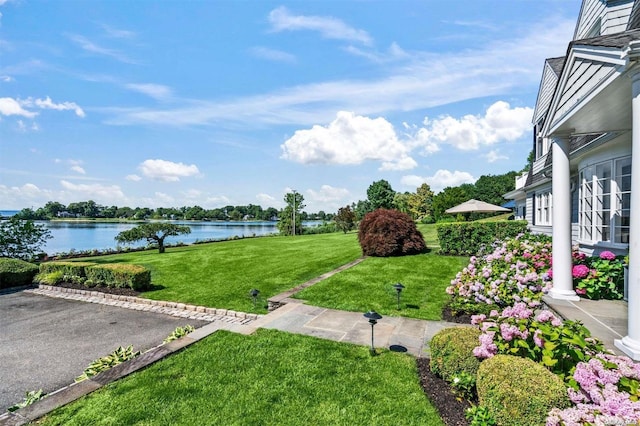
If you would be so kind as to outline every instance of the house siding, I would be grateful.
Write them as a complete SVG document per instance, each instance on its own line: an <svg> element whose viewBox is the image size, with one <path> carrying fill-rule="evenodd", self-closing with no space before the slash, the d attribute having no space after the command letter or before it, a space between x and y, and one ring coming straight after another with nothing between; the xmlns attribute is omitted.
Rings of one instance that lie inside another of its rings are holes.
<svg viewBox="0 0 640 426"><path fill-rule="evenodd" d="M588 0L583 3L579 19L574 36L574 40L578 40L599 35L607 35L617 33L625 30L627 26L633 5L633 0L606 1L604 0ZM599 25L600 30L598 34L593 34L592 30Z"/></svg>
<svg viewBox="0 0 640 426"><path fill-rule="evenodd" d="M601 34L603 35L614 34L620 32L625 31L629 21L633 5L633 1L625 1L608 8L601 22Z"/></svg>
<svg viewBox="0 0 640 426"><path fill-rule="evenodd" d="M534 119L534 123L538 123L547 113L549 109L553 95L557 85L558 80L557 76L548 63L545 63L544 71L539 93L535 108Z"/></svg>
<svg viewBox="0 0 640 426"><path fill-rule="evenodd" d="M554 121L560 118L574 106L594 88L594 83L602 79L608 74L614 70L614 65L583 59L577 59L571 71L555 112L554 117Z"/></svg>

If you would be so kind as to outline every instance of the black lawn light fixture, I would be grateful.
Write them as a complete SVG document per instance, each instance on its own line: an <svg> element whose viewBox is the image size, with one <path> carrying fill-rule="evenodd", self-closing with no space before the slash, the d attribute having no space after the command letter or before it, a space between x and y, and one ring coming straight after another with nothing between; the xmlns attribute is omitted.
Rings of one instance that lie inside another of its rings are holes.
<svg viewBox="0 0 640 426"><path fill-rule="evenodd" d="M401 283L397 283L393 285L393 286L397 293L397 310L399 310L401 309L400 300L402 290L406 287Z"/></svg>
<svg viewBox="0 0 640 426"><path fill-rule="evenodd" d="M253 301L253 305L254 309L256 308L257 298L260 292L258 289L253 289L251 290L250 291L250 296L252 297Z"/></svg>
<svg viewBox="0 0 640 426"><path fill-rule="evenodd" d="M368 320L371 325L371 354L375 356L374 339L374 327L378 320L382 318L382 316L376 312L372 310L365 313L364 317L368 319Z"/></svg>

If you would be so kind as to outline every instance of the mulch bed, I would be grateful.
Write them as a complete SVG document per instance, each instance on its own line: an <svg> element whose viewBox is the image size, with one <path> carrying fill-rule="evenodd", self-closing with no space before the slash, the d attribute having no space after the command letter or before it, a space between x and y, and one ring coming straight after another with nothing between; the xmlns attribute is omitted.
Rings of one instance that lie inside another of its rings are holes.
<svg viewBox="0 0 640 426"><path fill-rule="evenodd" d="M442 319L445 321L462 324L471 324L471 315L458 313L459 314L454 314L448 306L445 306L442 311Z"/></svg>
<svg viewBox="0 0 640 426"><path fill-rule="evenodd" d="M459 398L453 391L450 385L445 381L432 373L429 366L430 362L429 358L417 358L417 367L421 385L425 393L434 406L438 411L444 423L448 426L468 426L469 422L465 417L465 412L471 405L463 398Z"/></svg>

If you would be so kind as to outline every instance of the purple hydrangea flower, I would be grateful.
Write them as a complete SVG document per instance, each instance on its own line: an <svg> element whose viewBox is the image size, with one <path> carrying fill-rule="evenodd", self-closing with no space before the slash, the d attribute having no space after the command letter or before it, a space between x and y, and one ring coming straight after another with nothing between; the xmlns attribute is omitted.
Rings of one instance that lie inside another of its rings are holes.
<svg viewBox="0 0 640 426"><path fill-rule="evenodd" d="M616 257L616 255L610 251L604 251L599 254L599 257L604 260L614 260Z"/></svg>

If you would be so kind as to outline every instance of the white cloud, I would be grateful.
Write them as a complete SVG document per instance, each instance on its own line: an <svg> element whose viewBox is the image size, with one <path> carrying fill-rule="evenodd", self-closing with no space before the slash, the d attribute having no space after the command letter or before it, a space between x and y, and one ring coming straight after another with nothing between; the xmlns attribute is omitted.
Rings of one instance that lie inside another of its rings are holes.
<svg viewBox="0 0 640 426"><path fill-rule="evenodd" d="M266 207L271 206L275 199L274 197L268 194L264 193L256 194L256 198L259 202L262 207Z"/></svg>
<svg viewBox="0 0 640 426"><path fill-rule="evenodd" d="M164 85L149 83L144 83L136 84L132 83L124 85L126 88L143 94L158 100L163 100L172 97L172 89L169 87Z"/></svg>
<svg viewBox="0 0 640 426"><path fill-rule="evenodd" d="M276 62L291 63L297 62L296 56L286 52L279 50L269 48L265 47L255 47L250 50L253 55L260 58L265 59Z"/></svg>
<svg viewBox="0 0 640 426"><path fill-rule="evenodd" d="M86 171L82 167L78 165L75 165L71 167L71 170L78 173L82 174L86 174Z"/></svg>
<svg viewBox="0 0 640 426"><path fill-rule="evenodd" d="M0 114L7 116L15 115L22 116L27 118L31 118L35 117L39 113L26 110L22 108L21 104L18 100L8 97L0 98Z"/></svg>
<svg viewBox="0 0 640 426"><path fill-rule="evenodd" d="M485 145L491 145L504 141L513 141L521 137L525 132L530 131L533 111L530 107L521 107L511 108L507 102L499 101L488 107L484 116L474 115L467 115L459 119L448 116L442 116L434 120L425 117L424 123L425 127L421 128L417 135L416 143L425 146L429 150L439 143L447 143L461 150L476 150Z"/></svg>
<svg viewBox="0 0 640 426"><path fill-rule="evenodd" d="M392 125L383 118L372 119L367 117L357 116L351 112L340 111L337 115L336 119L327 126L314 125L310 130L299 130L281 146L283 153L281 158L304 164L326 164L349 165L360 164L368 160L381 161L383 170L405 170L416 166L416 162L408 156L409 150L398 138Z"/></svg>
<svg viewBox="0 0 640 426"><path fill-rule="evenodd" d="M501 155L498 150L491 150L490 152L483 156L488 159L486 160L490 163L493 163L499 160L505 160L509 158L505 155Z"/></svg>
<svg viewBox="0 0 640 426"><path fill-rule="evenodd" d="M335 202L344 199L350 195L349 191L344 188L336 188L329 185L322 185L319 191L309 189L305 192L308 194L310 201L321 202L325 203L330 202Z"/></svg>
<svg viewBox="0 0 640 426"><path fill-rule="evenodd" d="M142 178L139 176L135 174L130 174L125 177L126 181L127 180L136 182L141 180Z"/></svg>
<svg viewBox="0 0 640 426"><path fill-rule="evenodd" d="M168 182L173 181L179 181L181 177L186 177L198 175L200 173L197 166L195 164L189 165L158 159L148 159L139 165L139 169L144 176L157 180Z"/></svg>
<svg viewBox="0 0 640 426"><path fill-rule="evenodd" d="M84 112L75 102L70 102L54 103L48 95L45 99L37 99L33 100L29 97L27 100L23 101L26 106L30 106L34 105L42 109L51 109L60 111L69 110L73 110L77 116L82 117L86 117Z"/></svg>
<svg viewBox="0 0 640 426"><path fill-rule="evenodd" d="M8 75L0 75L0 81L7 83L15 81L16 80L12 77Z"/></svg>
<svg viewBox="0 0 640 426"><path fill-rule="evenodd" d="M486 43L484 48L435 54L431 52L412 52L406 63L398 67L391 67L386 75L371 79L328 81L290 87L266 93L226 100L216 99L191 101L170 109L121 108L112 110L114 116L106 122L119 125L140 124L181 126L223 124L230 126L245 125L281 124L308 125L332 120L336 111L356 111L363 115L382 115L389 111L415 111L472 99L503 95L516 89L520 92L538 90L541 63L552 54L561 55L566 51L566 40L570 38L575 25L573 20L550 20L532 26L528 33L519 37L512 34L508 39Z"/></svg>
<svg viewBox="0 0 640 426"><path fill-rule="evenodd" d="M109 37L123 39L128 39L136 37L136 33L132 31L115 28L110 26L106 24L101 24L101 28L102 27Z"/></svg>
<svg viewBox="0 0 640 426"><path fill-rule="evenodd" d="M186 198L189 199L197 199L202 197L202 191L195 189L191 189L189 190L188 190L183 193Z"/></svg>
<svg viewBox="0 0 640 426"><path fill-rule="evenodd" d="M32 122L30 126L22 120L21 119L16 121L17 127L19 132L26 132L30 130L33 131L37 131L40 129L39 128L36 122Z"/></svg>
<svg viewBox="0 0 640 426"><path fill-rule="evenodd" d="M96 44L85 37L80 35L71 34L66 36L72 41L78 45L84 50L88 52L95 53L101 55L110 57L124 63L134 63L136 62L126 56L120 52L116 50L103 47Z"/></svg>
<svg viewBox="0 0 640 426"><path fill-rule="evenodd" d="M467 172L456 171L452 172L448 170L439 169L433 176L427 177L423 177L415 175L409 175L401 177L401 184L410 187L418 187L423 183L428 183L432 190L436 193L449 186L455 187L465 183L474 183L477 179Z"/></svg>
<svg viewBox="0 0 640 426"><path fill-rule="evenodd" d="M272 30L276 32L285 31L293 31L304 30L317 31L325 38L359 42L367 45L372 43L372 39L366 31L353 28L349 26L340 20L332 17L316 16L294 15L284 6L280 6L269 13L268 19L272 26Z"/></svg>
<svg viewBox="0 0 640 426"><path fill-rule="evenodd" d="M72 198L87 200L90 199L94 200L99 203L111 203L117 200L121 200L125 199L124 194L119 186L115 185L105 185L96 183L94 184L75 184L65 180L60 182L65 191L72 193Z"/></svg>

